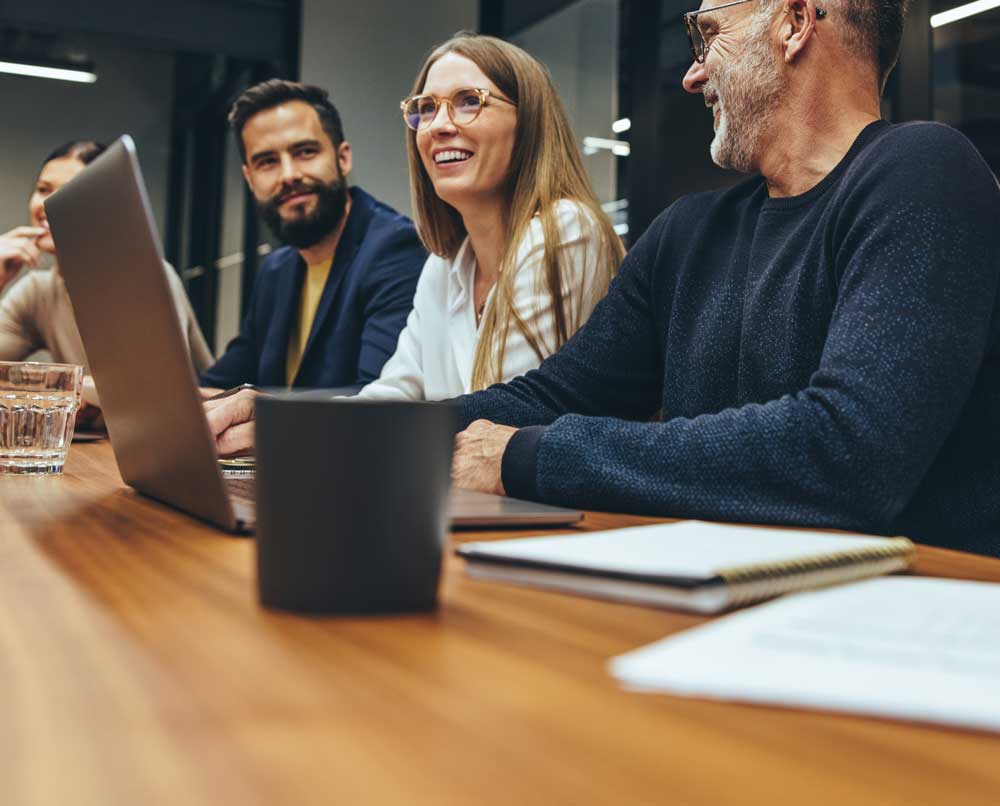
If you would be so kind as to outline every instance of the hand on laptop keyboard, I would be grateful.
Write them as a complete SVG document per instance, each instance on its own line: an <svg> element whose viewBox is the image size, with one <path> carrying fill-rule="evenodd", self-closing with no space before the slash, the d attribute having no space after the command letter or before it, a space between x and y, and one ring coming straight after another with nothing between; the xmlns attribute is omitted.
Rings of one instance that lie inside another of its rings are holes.
<svg viewBox="0 0 1000 806"><path fill-rule="evenodd" d="M259 392L249 389L243 389L233 395L203 402L210 430L215 440L216 449L219 455L225 457L253 455L255 445L254 430L254 405Z"/></svg>

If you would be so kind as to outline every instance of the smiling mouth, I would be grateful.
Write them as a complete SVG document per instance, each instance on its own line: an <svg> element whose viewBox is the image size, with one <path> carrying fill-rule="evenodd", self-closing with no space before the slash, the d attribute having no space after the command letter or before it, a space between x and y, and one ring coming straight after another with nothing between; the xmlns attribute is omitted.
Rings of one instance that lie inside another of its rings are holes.
<svg viewBox="0 0 1000 806"><path fill-rule="evenodd" d="M432 156L436 165L448 164L452 164L466 161L472 157L473 153L469 151L457 149L438 152Z"/></svg>
<svg viewBox="0 0 1000 806"><path fill-rule="evenodd" d="M297 191L297 192L281 197L278 202L279 206L291 203L300 203L316 194L312 191Z"/></svg>

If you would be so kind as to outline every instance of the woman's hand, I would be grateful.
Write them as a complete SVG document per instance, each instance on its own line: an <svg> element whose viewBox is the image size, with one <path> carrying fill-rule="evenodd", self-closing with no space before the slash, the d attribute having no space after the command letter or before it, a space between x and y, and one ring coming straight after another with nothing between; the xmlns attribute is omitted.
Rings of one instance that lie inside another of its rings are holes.
<svg viewBox="0 0 1000 806"><path fill-rule="evenodd" d="M98 430L103 429L104 423L101 409L86 403L82 403L76 414L75 428L81 430Z"/></svg>
<svg viewBox="0 0 1000 806"><path fill-rule="evenodd" d="M40 258L40 251L37 245L38 238L46 234L48 230L41 227L22 226L15 228L4 234L0 235L0 291L8 284L23 267L27 266L32 268L38 265Z"/></svg>
<svg viewBox="0 0 1000 806"><path fill-rule="evenodd" d="M92 376L85 374L82 384L80 407L76 415L76 428L92 430L104 428L104 423L100 403Z"/></svg>

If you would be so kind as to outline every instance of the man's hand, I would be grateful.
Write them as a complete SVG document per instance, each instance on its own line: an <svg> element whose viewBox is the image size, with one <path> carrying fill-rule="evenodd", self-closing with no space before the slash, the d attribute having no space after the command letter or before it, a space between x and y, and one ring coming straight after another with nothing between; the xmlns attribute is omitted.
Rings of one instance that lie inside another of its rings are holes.
<svg viewBox="0 0 1000 806"><path fill-rule="evenodd" d="M40 251L36 243L37 239L48 232L45 228L37 227L21 226L0 235L0 290L25 266L34 267L38 265L40 257Z"/></svg>
<svg viewBox="0 0 1000 806"><path fill-rule="evenodd" d="M452 471L452 479L455 486L471 490L501 495L505 494L501 476L503 454L509 441L517 429L512 427L498 425L486 420L477 420L456 437Z"/></svg>
<svg viewBox="0 0 1000 806"><path fill-rule="evenodd" d="M225 457L253 455L255 443L254 423L255 407L255 400L259 393L249 389L243 389L235 394L214 400L205 400L204 405L210 430L215 439L218 455Z"/></svg>

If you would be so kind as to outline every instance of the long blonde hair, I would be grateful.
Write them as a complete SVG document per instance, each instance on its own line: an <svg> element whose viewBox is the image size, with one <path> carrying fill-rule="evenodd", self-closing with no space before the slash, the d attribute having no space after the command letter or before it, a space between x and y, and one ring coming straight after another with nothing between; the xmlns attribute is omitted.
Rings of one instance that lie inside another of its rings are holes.
<svg viewBox="0 0 1000 806"><path fill-rule="evenodd" d="M513 322L541 361L546 334L533 332L513 306L515 272L510 270L520 243L535 216L539 217L544 237L543 258L545 285L554 315L553 341L556 350L571 336L570 314L563 296L564 259L558 248L560 238L555 204L564 198L575 202L597 230L596 277L589 278L591 289L598 299L604 295L624 255L623 246L593 192L562 104L546 68L522 49L494 37L461 32L431 51L415 80L412 95L422 92L431 66L446 53L455 53L472 60L504 95L516 104L517 118L510 168L504 185L505 207L505 246L492 302L484 314L473 366L471 389L482 389L501 380L507 339ZM407 140L412 206L420 238L428 250L447 259L454 259L467 233L459 212L437 196L417 150L415 132L408 130Z"/></svg>

